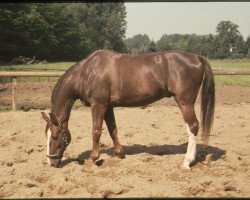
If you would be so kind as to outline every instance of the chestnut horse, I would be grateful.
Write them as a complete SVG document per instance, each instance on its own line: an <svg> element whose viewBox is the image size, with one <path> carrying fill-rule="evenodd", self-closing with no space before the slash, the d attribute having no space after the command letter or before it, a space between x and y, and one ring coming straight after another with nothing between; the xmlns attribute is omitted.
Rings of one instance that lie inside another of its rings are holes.
<svg viewBox="0 0 250 200"><path fill-rule="evenodd" d="M90 160L94 161L98 159L100 154L99 141L101 135L103 120L105 121L109 132L114 144L114 152L116 157L122 157L122 147L119 142L113 108L118 106L129 107L144 106L161 99L165 97L169 98L173 96L180 109L187 127L189 137L186 155L182 166L189 169L191 163L195 160L196 152L196 138L199 128L199 124L193 107L201 85L201 116L202 138L207 141L211 128L214 114L215 94L214 82L211 67L208 62L204 57L198 55L185 52L169 51L133 55L123 54L108 50L97 50L86 58L70 68L60 77L53 90L51 100L51 111L48 116L42 112L42 116L46 120L47 150L48 163L53 166L58 167L64 152L71 140L71 136L68 127L68 123L72 106L76 99L80 99L83 104L91 108L93 127L92 131L93 141L93 147L90 156Z"/></svg>

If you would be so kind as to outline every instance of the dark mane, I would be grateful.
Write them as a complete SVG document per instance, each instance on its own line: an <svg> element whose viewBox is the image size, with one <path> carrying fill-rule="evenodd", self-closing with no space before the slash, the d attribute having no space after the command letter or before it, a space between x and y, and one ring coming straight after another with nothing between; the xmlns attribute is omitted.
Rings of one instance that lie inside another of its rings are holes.
<svg viewBox="0 0 250 200"><path fill-rule="evenodd" d="M53 90L51 98L51 109L53 109L53 108L55 104L56 98L58 94L58 92L60 88L66 77L68 77L69 73L70 75L72 71L79 66L82 65L82 62L85 61L93 56L98 52L102 50L98 50L94 52L95 53L90 54L84 59L78 62L65 71L65 72L58 80ZM54 112L52 110L50 111Z"/></svg>
<svg viewBox="0 0 250 200"><path fill-rule="evenodd" d="M75 68L75 67L79 66L79 62L75 64L68 69L66 71L59 79L56 84L53 90L51 98L51 108L52 110L53 106L55 103L56 98L61 85L65 79Z"/></svg>

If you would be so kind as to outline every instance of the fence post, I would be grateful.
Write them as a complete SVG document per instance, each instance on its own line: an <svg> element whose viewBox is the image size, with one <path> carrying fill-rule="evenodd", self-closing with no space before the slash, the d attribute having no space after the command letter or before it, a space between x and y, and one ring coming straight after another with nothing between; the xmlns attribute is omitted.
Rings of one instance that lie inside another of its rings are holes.
<svg viewBox="0 0 250 200"><path fill-rule="evenodd" d="M17 77L12 77L12 110L17 110L17 103L16 105L17 99Z"/></svg>

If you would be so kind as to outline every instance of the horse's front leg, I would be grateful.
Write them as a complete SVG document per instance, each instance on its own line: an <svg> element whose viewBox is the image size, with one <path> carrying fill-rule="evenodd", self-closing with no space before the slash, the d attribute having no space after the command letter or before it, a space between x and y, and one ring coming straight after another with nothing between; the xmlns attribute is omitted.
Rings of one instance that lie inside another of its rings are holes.
<svg viewBox="0 0 250 200"><path fill-rule="evenodd" d="M93 147L90 155L90 159L93 161L97 160L99 158L100 154L99 141L101 136L102 130L102 125L105 113L108 107L95 102L91 104L91 109L93 125L92 135L93 139Z"/></svg>

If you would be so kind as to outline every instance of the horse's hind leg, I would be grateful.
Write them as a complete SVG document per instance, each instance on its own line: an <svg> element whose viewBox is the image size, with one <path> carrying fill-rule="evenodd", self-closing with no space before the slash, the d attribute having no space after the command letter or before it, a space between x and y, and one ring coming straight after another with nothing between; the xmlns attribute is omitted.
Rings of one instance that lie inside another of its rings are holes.
<svg viewBox="0 0 250 200"><path fill-rule="evenodd" d="M183 167L187 169L190 169L190 164L194 162L196 154L196 137L198 133L199 127L199 123L196 116L194 108L194 104L179 104L185 123L186 121L188 133L189 137L187 150L183 164Z"/></svg>
<svg viewBox="0 0 250 200"><path fill-rule="evenodd" d="M123 151L121 145L120 145L118 137L116 124L114 114L113 107L108 107L108 108L105 114L104 119L106 123L108 130L113 141L114 147L115 157L120 157L121 159Z"/></svg>
<svg viewBox="0 0 250 200"><path fill-rule="evenodd" d="M93 125L92 135L93 139L93 148L90 155L90 159L91 159L94 161L98 159L100 155L99 141L101 136L102 129L102 125L105 113L107 109L107 106L102 105L98 103L92 103L91 105L91 109Z"/></svg>

